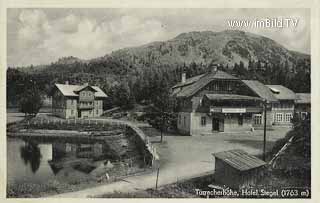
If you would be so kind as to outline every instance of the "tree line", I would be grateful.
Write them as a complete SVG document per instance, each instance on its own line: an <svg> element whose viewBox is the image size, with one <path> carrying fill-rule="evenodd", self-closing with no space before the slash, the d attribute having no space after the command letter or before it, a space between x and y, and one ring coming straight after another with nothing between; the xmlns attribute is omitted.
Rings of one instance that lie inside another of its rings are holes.
<svg viewBox="0 0 320 203"><path fill-rule="evenodd" d="M15 106L22 102L22 98L25 98L27 93L31 91L37 91L39 95L44 96L49 94L52 88L55 83L63 83L68 80L70 84L82 84L87 82L91 85L96 85L102 88L108 94L109 98L105 103L104 109L120 106L124 109L132 109L136 103L141 104L154 104L158 101L159 92L165 92L166 96L170 94L170 87L181 81L181 75L184 71L188 78L207 72L215 66L220 70L225 71L242 79L254 79L266 84L278 84L283 85L291 89L295 92L310 92L311 85L310 80L310 61L306 60L301 60L296 64L269 62L269 63L258 61L250 60L246 65L241 61L232 65L226 64L216 64L213 60L210 64L197 63L169 65L163 64L155 66L140 68L134 68L129 64L124 64L123 61L98 61L87 63L76 62L71 64L51 64L49 68L45 68L44 71L40 71L28 72L23 69L11 68L7 68L7 100L8 106Z"/></svg>

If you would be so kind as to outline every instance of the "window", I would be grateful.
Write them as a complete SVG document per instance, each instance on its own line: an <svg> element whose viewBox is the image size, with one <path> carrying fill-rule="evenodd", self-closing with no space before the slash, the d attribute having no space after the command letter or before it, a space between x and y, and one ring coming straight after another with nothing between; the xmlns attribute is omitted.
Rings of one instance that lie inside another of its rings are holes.
<svg viewBox="0 0 320 203"><path fill-rule="evenodd" d="M178 119L179 124L181 124L181 114L180 116L179 114Z"/></svg>
<svg viewBox="0 0 320 203"><path fill-rule="evenodd" d="M275 122L282 122L283 120L283 114L281 113L276 113L276 117Z"/></svg>
<svg viewBox="0 0 320 203"><path fill-rule="evenodd" d="M260 114L255 114L254 117L254 124L259 125L263 124L262 123L262 115Z"/></svg>
<svg viewBox="0 0 320 203"><path fill-rule="evenodd" d="M97 109L96 112L97 116L99 113L99 111Z"/></svg>
<svg viewBox="0 0 320 203"><path fill-rule="evenodd" d="M204 126L206 125L206 117L201 117L201 125Z"/></svg>
<svg viewBox="0 0 320 203"><path fill-rule="evenodd" d="M301 119L304 120L308 117L308 113L306 112L301 112Z"/></svg>
<svg viewBox="0 0 320 203"><path fill-rule="evenodd" d="M292 114L293 113L286 113L285 116L285 122L287 122L287 123L291 122Z"/></svg>
<svg viewBox="0 0 320 203"><path fill-rule="evenodd" d="M186 124L186 117L184 115L184 127Z"/></svg>
<svg viewBox="0 0 320 203"><path fill-rule="evenodd" d="M238 118L238 125L242 126L243 124L243 115L239 115Z"/></svg>
<svg viewBox="0 0 320 203"><path fill-rule="evenodd" d="M73 115L74 114L74 110L71 110L71 115Z"/></svg>
<svg viewBox="0 0 320 203"><path fill-rule="evenodd" d="M72 106L74 101L72 100L71 100L71 104Z"/></svg>

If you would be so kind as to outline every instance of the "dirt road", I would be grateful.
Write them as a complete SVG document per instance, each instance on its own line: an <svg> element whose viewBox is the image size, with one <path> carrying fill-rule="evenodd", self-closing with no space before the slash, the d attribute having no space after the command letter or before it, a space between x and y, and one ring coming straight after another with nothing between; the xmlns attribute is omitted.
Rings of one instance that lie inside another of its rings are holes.
<svg viewBox="0 0 320 203"><path fill-rule="evenodd" d="M150 138L154 143L160 156L160 172L158 186L174 183L178 180L186 179L206 173L213 173L214 167L214 163L212 153L232 149L242 149L251 154L256 155L261 153L263 144L262 139L262 131L255 131L255 133L240 133L226 134L226 133L209 136L166 136L163 143L156 143L160 139L158 136ZM138 190L143 190L154 187L156 183L156 172L152 172L154 173L125 178L121 181L108 184L75 192L66 193L57 195L50 197L72 197L81 198L97 196L108 193L116 192L134 192ZM276 140L284 136L288 129L282 128L274 131L270 131L267 144L267 148L271 148Z"/></svg>

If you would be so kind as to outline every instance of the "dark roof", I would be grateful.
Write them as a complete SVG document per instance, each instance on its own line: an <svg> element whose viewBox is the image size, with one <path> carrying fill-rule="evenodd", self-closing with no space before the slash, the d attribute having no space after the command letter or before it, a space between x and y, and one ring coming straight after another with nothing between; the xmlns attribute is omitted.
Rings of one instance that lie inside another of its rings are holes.
<svg viewBox="0 0 320 203"><path fill-rule="evenodd" d="M188 85L189 85L197 81L203 76L206 74L200 74L202 75L198 75L187 79L186 80L184 83L180 82L176 84L176 85L172 87L173 89L178 87L182 87Z"/></svg>
<svg viewBox="0 0 320 203"><path fill-rule="evenodd" d="M181 91L176 94L177 97L189 97L193 95L199 91L202 88L215 79L226 79L231 80L235 80L239 79L229 74L219 70L218 71L210 72L199 78L199 80L188 86L184 87Z"/></svg>
<svg viewBox="0 0 320 203"><path fill-rule="evenodd" d="M206 97L210 100L263 100L259 97L255 97L242 95L232 94L205 94Z"/></svg>
<svg viewBox="0 0 320 203"><path fill-rule="evenodd" d="M295 100L296 98L296 94L291 90L286 87L285 87L281 85L266 85L271 91L275 97L279 100Z"/></svg>
<svg viewBox="0 0 320 203"><path fill-rule="evenodd" d="M310 104L311 102L311 94L309 93L296 93L296 103L301 104Z"/></svg>
<svg viewBox="0 0 320 203"><path fill-rule="evenodd" d="M239 149L236 149L232 150L215 153L212 155L226 163L237 170L244 171L259 167L266 165L266 162L263 161L254 156L250 155L244 151Z"/></svg>
<svg viewBox="0 0 320 203"><path fill-rule="evenodd" d="M267 86L256 80L242 80L249 88L255 92L258 96L271 102L275 102L278 101L278 100L270 90Z"/></svg>

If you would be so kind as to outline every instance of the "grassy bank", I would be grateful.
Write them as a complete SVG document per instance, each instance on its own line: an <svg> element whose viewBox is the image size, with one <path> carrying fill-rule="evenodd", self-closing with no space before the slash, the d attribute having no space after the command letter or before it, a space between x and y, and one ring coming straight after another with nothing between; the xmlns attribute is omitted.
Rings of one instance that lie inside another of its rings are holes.
<svg viewBox="0 0 320 203"><path fill-rule="evenodd" d="M112 183L123 179L124 178L135 175L149 173L153 170L146 168L141 168L136 164L128 169L128 165L123 164L121 165L117 165L112 169L107 170L109 176L108 180L105 175L106 171L105 169L101 168L91 173L91 175L86 175L80 172L76 172L70 168L64 169L57 174L55 178L50 179L42 183L22 182L13 182L7 184L7 198L35 198L42 197L64 193L68 192L77 191L84 189Z"/></svg>

